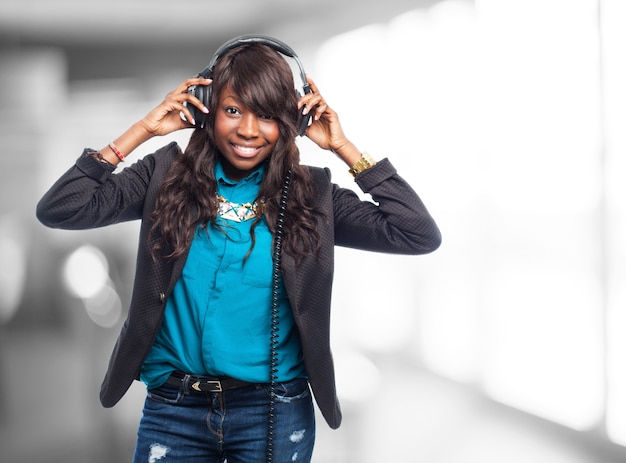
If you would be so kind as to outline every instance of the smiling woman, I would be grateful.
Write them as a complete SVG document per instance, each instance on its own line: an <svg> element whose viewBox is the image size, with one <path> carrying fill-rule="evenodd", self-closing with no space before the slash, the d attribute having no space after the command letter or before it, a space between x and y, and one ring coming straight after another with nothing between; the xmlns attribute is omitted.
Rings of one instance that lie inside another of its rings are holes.
<svg viewBox="0 0 626 463"><path fill-rule="evenodd" d="M36 215L47 226L70 229L94 228L131 220L142 220L133 294L127 318L112 355L100 395L104 407L116 405L137 377L146 385L147 393L135 451L135 462L152 462L166 457L168 462L216 461L229 463L311 461L315 435L314 397L329 427L338 428L342 419L329 340L334 246L339 245L359 249L399 254L424 254L435 250L441 242L438 228L415 191L400 177L388 159L378 162L364 157L344 132L337 114L329 107L313 80L302 74L310 91L297 94L291 69L280 52L289 48L275 39L249 36L237 38L217 56L209 74L185 80L141 120L99 151L87 149L41 199ZM301 132L320 148L343 160L360 187L375 201L363 201L351 190L331 183L329 170L302 165L295 139ZM194 129L185 151L173 142L114 174L115 167L146 140L190 127Z"/></svg>

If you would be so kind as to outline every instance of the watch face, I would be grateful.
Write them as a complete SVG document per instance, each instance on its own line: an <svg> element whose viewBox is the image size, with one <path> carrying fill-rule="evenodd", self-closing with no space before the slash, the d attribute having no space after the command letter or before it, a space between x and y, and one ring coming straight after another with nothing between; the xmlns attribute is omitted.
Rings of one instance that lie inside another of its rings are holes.
<svg viewBox="0 0 626 463"><path fill-rule="evenodd" d="M376 161L373 160L369 154L364 152L360 160L355 163L353 167L349 169L349 173L355 177L362 172L376 164Z"/></svg>

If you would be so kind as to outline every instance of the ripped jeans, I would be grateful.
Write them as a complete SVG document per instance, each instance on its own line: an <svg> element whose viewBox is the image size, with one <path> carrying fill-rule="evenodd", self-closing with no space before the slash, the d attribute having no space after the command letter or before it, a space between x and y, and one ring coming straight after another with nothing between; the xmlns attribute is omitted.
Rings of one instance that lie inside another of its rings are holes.
<svg viewBox="0 0 626 463"><path fill-rule="evenodd" d="M254 385L217 393L186 391L181 387L166 384L158 388L148 391L139 428L133 463L262 463L266 461L266 446L268 421L269 385ZM274 463L310 463L315 439L315 416L308 382L304 379L297 379L276 385L276 393L273 446Z"/></svg>

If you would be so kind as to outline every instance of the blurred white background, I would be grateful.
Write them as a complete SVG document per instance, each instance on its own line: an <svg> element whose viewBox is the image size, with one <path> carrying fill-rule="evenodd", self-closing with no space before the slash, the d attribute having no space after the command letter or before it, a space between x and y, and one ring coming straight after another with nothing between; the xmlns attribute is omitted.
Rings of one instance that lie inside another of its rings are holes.
<svg viewBox="0 0 626 463"><path fill-rule="evenodd" d="M333 337L345 420L339 431L330 431L320 418L315 462L360 463L391 461L442 463L609 463L626 461L626 232L625 182L626 118L626 3L620 0L316 0L147 1L5 0L0 5L0 443L3 462L129 462L145 390L137 383L119 405L109 410L99 406L98 392L112 346L125 316L133 274L138 225L127 224L94 231L72 232L44 229L34 218L35 203L56 178L70 166L85 146L101 148L158 103L168 91L203 68L222 41L246 32L272 35L292 45L357 145L379 158L388 157L419 192L442 229L445 242L435 254L415 258L369 254L342 249L337 250ZM300 139L304 162L332 167L337 184L354 186L343 164ZM137 158L174 139L185 145L188 132L146 143L132 156Z"/></svg>

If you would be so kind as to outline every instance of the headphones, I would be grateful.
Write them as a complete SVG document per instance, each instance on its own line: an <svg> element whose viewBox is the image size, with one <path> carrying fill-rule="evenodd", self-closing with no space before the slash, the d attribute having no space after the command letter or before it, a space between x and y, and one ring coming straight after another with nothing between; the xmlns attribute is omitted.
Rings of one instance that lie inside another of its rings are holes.
<svg viewBox="0 0 626 463"><path fill-rule="evenodd" d="M270 47L280 53L294 60L298 67L301 84L296 83L296 89L297 97L299 98L312 91L306 79L306 74L299 58L293 49L277 39L268 36L260 35L241 35L226 42L219 47L211 59L209 63L198 75L198 77L211 78L217 61L224 53L238 46L248 44L262 44ZM187 92L192 94L196 97L208 108L212 87L212 85L195 85L188 88ZM208 116L193 105L188 105L196 123L196 127L205 128L207 123ZM311 114L304 115L300 114L298 118L297 126L299 135L303 136L310 122Z"/></svg>

